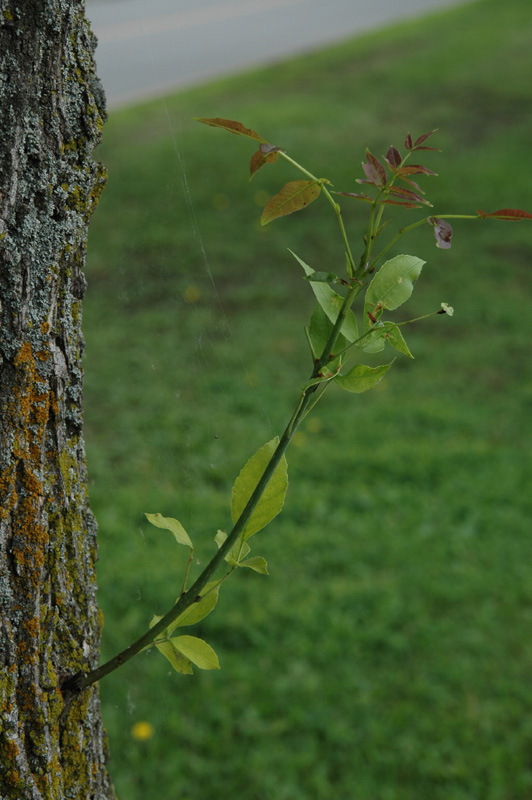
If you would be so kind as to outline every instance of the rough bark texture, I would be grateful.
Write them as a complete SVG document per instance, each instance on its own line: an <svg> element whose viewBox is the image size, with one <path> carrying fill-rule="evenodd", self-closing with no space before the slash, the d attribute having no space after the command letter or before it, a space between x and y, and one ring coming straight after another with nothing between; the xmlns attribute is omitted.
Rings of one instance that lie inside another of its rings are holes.
<svg viewBox="0 0 532 800"><path fill-rule="evenodd" d="M32 800L74 798L106 800L115 796L105 768L105 739L96 689L70 699L60 693L63 676L97 666L101 622L95 597L96 525L88 504L84 444L82 434L81 303L85 286L83 269L88 222L105 182L104 169L92 160L92 152L100 137L104 100L93 65L94 41L85 19L83 0L0 0L0 356L0 800Z"/></svg>

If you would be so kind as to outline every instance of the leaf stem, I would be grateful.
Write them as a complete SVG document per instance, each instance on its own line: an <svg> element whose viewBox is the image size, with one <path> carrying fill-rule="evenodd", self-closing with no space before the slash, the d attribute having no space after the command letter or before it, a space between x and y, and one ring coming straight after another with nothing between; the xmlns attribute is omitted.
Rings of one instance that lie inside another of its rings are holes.
<svg viewBox="0 0 532 800"><path fill-rule="evenodd" d="M348 266L348 272L350 277L354 276L356 268L344 224L342 216L341 208L338 202L334 200L330 192L325 185L324 180L318 178L303 167L297 162L283 151L280 151L280 155L306 176L320 185L323 192L333 209L337 218L343 241L347 258Z"/></svg>

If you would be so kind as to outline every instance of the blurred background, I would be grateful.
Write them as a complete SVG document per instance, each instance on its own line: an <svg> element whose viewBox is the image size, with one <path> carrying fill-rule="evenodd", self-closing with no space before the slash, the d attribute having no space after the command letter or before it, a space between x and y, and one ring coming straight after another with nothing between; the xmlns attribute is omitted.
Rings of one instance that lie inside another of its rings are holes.
<svg viewBox="0 0 532 800"><path fill-rule="evenodd" d="M87 13L101 42L95 55L111 108L98 154L110 175L89 236L85 312L86 432L92 505L100 527L99 598L105 615L103 661L143 633L153 614L164 614L179 593L186 557L170 535L145 523L144 511L178 518L194 539L200 569L214 553L214 533L229 526L232 481L252 453L284 428L311 366L304 331L314 305L312 292L287 247L316 269L342 273L344 256L335 218L324 201L262 228L258 222L264 202L298 174L285 162L267 166L248 182L253 141L194 123L194 116L238 119L342 191L357 191L366 146L379 156L392 144L404 152L404 137L438 129L431 142L443 152L421 153L419 160L439 175L419 180L437 214L516 207L532 211L528 158L532 123L532 8L528 0L406 4L387 13L384 1L356 11L359 3L271 0L152 4L148 19L144 1L87 2ZM243 800L427 800L532 800L532 554L530 310L532 239L531 224L456 220L452 250L437 250L429 225L402 239L390 255L408 251L427 262L410 302L393 318L403 320L429 313L445 302L455 307L455 317L437 316L407 328L406 335L415 360L400 357L376 390L356 397L332 387L296 436L288 456L290 484L284 512L252 541L254 554L267 558L271 575L239 574L223 585L217 610L190 633L206 638L219 654L222 670L178 676L158 653L144 653L102 682L101 693L111 752L110 768L120 799L199 800L236 794ZM360 254L368 207L345 197L341 204L353 251ZM426 213L391 207L383 240ZM319 31L308 33L316 9Z"/></svg>

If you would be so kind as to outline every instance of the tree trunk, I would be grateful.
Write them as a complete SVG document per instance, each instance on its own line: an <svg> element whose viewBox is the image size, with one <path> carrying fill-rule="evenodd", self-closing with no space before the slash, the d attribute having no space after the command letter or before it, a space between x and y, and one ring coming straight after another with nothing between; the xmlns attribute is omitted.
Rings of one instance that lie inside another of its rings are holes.
<svg viewBox="0 0 532 800"><path fill-rule="evenodd" d="M65 798L107 800L115 796L105 765L106 746L96 688L74 697L63 696L60 685L65 676L97 666L101 621L95 597L96 525L88 504L84 443L82 433L82 367L81 302L85 288L83 271L88 223L106 179L103 167L92 160L92 150L99 141L105 100L94 72L93 54L95 43L84 16L84 0L0 0L0 144L0 614L0 800L57 800Z"/></svg>

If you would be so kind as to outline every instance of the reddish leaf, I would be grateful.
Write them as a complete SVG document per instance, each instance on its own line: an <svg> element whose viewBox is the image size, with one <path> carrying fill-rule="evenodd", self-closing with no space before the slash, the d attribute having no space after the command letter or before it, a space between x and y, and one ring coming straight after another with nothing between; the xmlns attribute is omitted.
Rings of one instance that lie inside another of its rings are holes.
<svg viewBox="0 0 532 800"><path fill-rule="evenodd" d="M215 127L222 128L236 135L243 135L264 143L266 141L253 130L245 127L240 122L219 118L195 118L196 121Z"/></svg>
<svg viewBox="0 0 532 800"><path fill-rule="evenodd" d="M420 136L415 142L413 146L413 149L426 149L418 147L429 137L436 132L437 128L427 133ZM428 148L431 149L435 149L433 148Z"/></svg>
<svg viewBox="0 0 532 800"><path fill-rule="evenodd" d="M427 221L433 226L437 247L441 249L450 249L453 232L451 225L445 220L435 217L429 217Z"/></svg>
<svg viewBox="0 0 532 800"><path fill-rule="evenodd" d="M400 168L397 174L400 176L418 174L422 174L431 175L435 176L437 173L421 165L409 165Z"/></svg>
<svg viewBox="0 0 532 800"><path fill-rule="evenodd" d="M405 139L405 145L406 149L410 151L413 147L413 143L412 138L410 133L408 133Z"/></svg>
<svg viewBox="0 0 532 800"><path fill-rule="evenodd" d="M381 186L379 177L372 165L363 161L362 166L367 178L366 180L362 179L357 179L357 183L367 183L379 187Z"/></svg>
<svg viewBox="0 0 532 800"><path fill-rule="evenodd" d="M368 202L373 202L373 199L369 196L365 194L361 193L345 192L336 192L336 194L348 197L359 199L361 199Z"/></svg>
<svg viewBox="0 0 532 800"><path fill-rule="evenodd" d="M377 158L368 150L366 150L366 162L368 165L371 164L377 176L377 182L379 186L384 186L387 180L386 169L382 165L378 158Z"/></svg>
<svg viewBox="0 0 532 800"><path fill-rule="evenodd" d="M284 152L283 148L276 147L267 143L262 143L257 151L252 155L250 163L250 180L259 169L267 163L274 163L278 160L279 152Z"/></svg>
<svg viewBox="0 0 532 800"><path fill-rule="evenodd" d="M403 176L399 176L401 180L414 188L416 192L417 192L422 195L425 194L425 193L418 184L414 181L410 179Z"/></svg>
<svg viewBox="0 0 532 800"><path fill-rule="evenodd" d="M420 205L408 202L404 202L396 200L387 199L383 200L380 200L379 203L384 204L389 204L401 206L408 208L421 208Z"/></svg>
<svg viewBox="0 0 532 800"><path fill-rule="evenodd" d="M280 192L270 199L263 211L261 218L261 224L265 225L277 218L293 213L305 207L318 197L321 191L321 186L314 181L309 181L300 180L289 182L282 188Z"/></svg>
<svg viewBox="0 0 532 800"><path fill-rule="evenodd" d="M482 218L491 218L509 221L521 221L527 219L532 219L532 214L520 209L503 209L499 211L488 213L478 209L477 212Z"/></svg>
<svg viewBox="0 0 532 800"><path fill-rule="evenodd" d="M390 146L385 157L386 162L389 164L390 168L394 171L399 167L402 161L401 156L399 152L394 146Z"/></svg>
<svg viewBox="0 0 532 800"><path fill-rule="evenodd" d="M430 202L421 196L409 190L398 187L393 187L390 191L391 194L397 197L415 202L418 202L429 206L433 206Z"/></svg>

